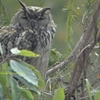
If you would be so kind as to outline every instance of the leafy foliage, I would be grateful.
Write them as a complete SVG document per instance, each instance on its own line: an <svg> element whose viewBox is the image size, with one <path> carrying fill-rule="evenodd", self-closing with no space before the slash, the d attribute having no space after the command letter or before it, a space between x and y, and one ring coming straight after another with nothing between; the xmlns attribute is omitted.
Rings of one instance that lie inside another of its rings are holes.
<svg viewBox="0 0 100 100"><path fill-rule="evenodd" d="M1 0L0 1L0 28L5 25L9 23L10 19L7 14L6 8L4 6L1 1Z"/></svg>
<svg viewBox="0 0 100 100"><path fill-rule="evenodd" d="M14 72L16 72L19 76L23 78L33 85L36 86L38 85L38 81L36 75L32 72L33 71L28 68L24 66L18 62L13 60L10 60L10 65Z"/></svg>
<svg viewBox="0 0 100 100"><path fill-rule="evenodd" d="M68 56L72 50L73 40L72 42L72 37L73 31L72 24L76 17L78 17L78 14L76 10L75 12L74 4L74 0L69 0L67 6L62 10L64 10L68 12L66 24L66 46L67 44L66 52L67 50L66 55Z"/></svg>
<svg viewBox="0 0 100 100"><path fill-rule="evenodd" d="M25 89L22 89L21 92L22 92L22 96L27 100L34 100L34 98L31 92Z"/></svg>
<svg viewBox="0 0 100 100"><path fill-rule="evenodd" d="M6 95L6 99L14 100L18 100L22 98L24 98L28 100L29 98L29 100L33 100L34 98L32 94L32 90L33 91L39 94L40 94L40 93L38 89L42 87L44 83L44 82L40 74L34 67L34 66L28 64L20 60L18 60L17 58L14 60L10 60L9 62L5 60L4 61L1 66L0 74L0 78L1 90L4 90L2 91L1 92L1 97L2 99L3 95ZM28 55L28 57L38 57L38 54L36 54L32 52L25 50L23 50L21 51L16 48L12 48L14 49L11 49L11 51L13 54L26 56ZM20 81L22 85L19 85L18 79ZM32 71L29 67L33 68L33 69ZM24 94L27 93L27 95ZM39 83L38 81L39 78ZM8 90L6 89L9 88ZM27 52L27 55L26 54ZM10 91L12 92L9 92Z"/></svg>
<svg viewBox="0 0 100 100"><path fill-rule="evenodd" d="M97 91L94 95L94 99L97 100L99 100L100 98L100 91Z"/></svg>
<svg viewBox="0 0 100 100"><path fill-rule="evenodd" d="M54 96L53 100L64 100L65 97L63 88L60 88L59 86L59 88L55 90Z"/></svg>
<svg viewBox="0 0 100 100"><path fill-rule="evenodd" d="M55 49L51 49L49 62L49 66L51 66L55 65L60 62L63 60L61 59L64 59L63 55L61 53Z"/></svg>
<svg viewBox="0 0 100 100"><path fill-rule="evenodd" d="M90 100L92 100L92 97L90 88L90 84L88 80L89 79L86 79L86 83L87 87Z"/></svg>

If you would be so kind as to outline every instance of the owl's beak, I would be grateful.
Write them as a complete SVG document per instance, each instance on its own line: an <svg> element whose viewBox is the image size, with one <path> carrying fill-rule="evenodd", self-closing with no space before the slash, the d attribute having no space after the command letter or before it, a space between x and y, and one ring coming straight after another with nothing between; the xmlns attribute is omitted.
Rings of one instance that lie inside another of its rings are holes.
<svg viewBox="0 0 100 100"><path fill-rule="evenodd" d="M31 24L32 30L35 26L35 22L33 21L31 21Z"/></svg>

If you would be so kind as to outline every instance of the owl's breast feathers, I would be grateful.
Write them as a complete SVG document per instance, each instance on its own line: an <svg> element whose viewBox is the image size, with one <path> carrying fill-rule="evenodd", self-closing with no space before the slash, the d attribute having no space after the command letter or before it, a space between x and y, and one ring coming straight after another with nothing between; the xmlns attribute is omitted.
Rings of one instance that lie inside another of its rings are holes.
<svg viewBox="0 0 100 100"><path fill-rule="evenodd" d="M51 43L54 36L54 30L53 28L49 29L41 29L37 32L36 30L30 30L32 29L28 30L18 30L17 28L17 30L11 27L5 27L1 29L0 32L0 42L3 50L4 56L5 57L10 54L10 49L16 47L21 50L21 49L25 49L29 50L34 51L37 53L41 53L37 51L39 50L38 49L44 48L43 49L47 46L49 50L51 47Z"/></svg>

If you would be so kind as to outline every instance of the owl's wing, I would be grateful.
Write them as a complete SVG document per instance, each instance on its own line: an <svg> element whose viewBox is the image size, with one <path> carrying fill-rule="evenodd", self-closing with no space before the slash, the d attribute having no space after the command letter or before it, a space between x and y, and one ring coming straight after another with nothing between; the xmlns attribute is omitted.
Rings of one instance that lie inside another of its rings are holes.
<svg viewBox="0 0 100 100"><path fill-rule="evenodd" d="M13 29L7 26L8 27L2 27L4 28L0 29L0 43L3 50L3 53L6 54L6 53L8 50L9 49L13 47L8 44L11 42L11 36L13 36L13 34L17 33L15 32L17 31ZM13 39L14 38L16 37L13 37Z"/></svg>
<svg viewBox="0 0 100 100"><path fill-rule="evenodd" d="M20 30L16 30L12 28L8 27L5 27L1 29L0 32L0 43L3 50L3 56L6 57L11 54L10 51L12 48L17 47L21 50L21 49L25 49L33 51L33 49L34 49L36 45L35 36L35 32L31 30L26 30L24 31ZM1 60L1 55L0 58Z"/></svg>

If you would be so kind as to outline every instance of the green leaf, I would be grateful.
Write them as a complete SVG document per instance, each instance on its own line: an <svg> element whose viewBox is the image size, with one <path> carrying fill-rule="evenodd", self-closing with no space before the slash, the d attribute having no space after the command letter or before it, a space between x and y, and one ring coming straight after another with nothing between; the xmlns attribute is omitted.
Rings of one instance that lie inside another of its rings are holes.
<svg viewBox="0 0 100 100"><path fill-rule="evenodd" d="M40 93L37 88L37 87L30 83L26 80L18 75L19 74L14 74L14 77L18 79L19 81L20 79L20 82L24 84L27 88L28 89L33 91L39 94L40 96Z"/></svg>
<svg viewBox="0 0 100 100"><path fill-rule="evenodd" d="M90 87L91 87L89 82L87 78L86 80L86 85L87 87L90 100L92 100L92 97Z"/></svg>
<svg viewBox="0 0 100 100"><path fill-rule="evenodd" d="M12 98L12 100L20 100L21 96L21 91L17 81L11 76L10 78L11 86Z"/></svg>
<svg viewBox="0 0 100 100"><path fill-rule="evenodd" d="M11 100L11 95L7 88L9 87L7 87L9 82L8 81L10 80L7 81L8 76L7 78L7 72L2 70L0 70L0 83L2 87L3 92L2 90L4 96L5 94L8 99L9 97L9 100ZM0 100L2 100L1 98Z"/></svg>
<svg viewBox="0 0 100 100"><path fill-rule="evenodd" d="M52 56L55 60L59 60L62 56L62 54L55 49L51 49L50 56Z"/></svg>
<svg viewBox="0 0 100 100"><path fill-rule="evenodd" d="M7 83L7 72L2 70L0 70L0 85L1 83L2 87L5 87Z"/></svg>
<svg viewBox="0 0 100 100"><path fill-rule="evenodd" d="M17 47L16 47L14 48L13 48L10 50L12 54L18 55L20 51L20 49L19 51Z"/></svg>
<svg viewBox="0 0 100 100"><path fill-rule="evenodd" d="M49 66L51 66L60 61L62 58L63 57L62 54L55 49L51 49L49 61Z"/></svg>
<svg viewBox="0 0 100 100"><path fill-rule="evenodd" d="M35 70L35 67L23 61L19 60L18 60L20 63L29 68L33 71L38 78L38 84L39 88L42 88L45 84L45 83L41 74L36 68Z"/></svg>
<svg viewBox="0 0 100 100"><path fill-rule="evenodd" d="M100 91L96 92L94 96L94 100L100 100Z"/></svg>
<svg viewBox="0 0 100 100"><path fill-rule="evenodd" d="M3 96L3 93L1 83L0 85L0 98L4 97ZM2 100L1 98L0 100Z"/></svg>
<svg viewBox="0 0 100 100"><path fill-rule="evenodd" d="M38 84L39 88L43 88L41 87L45 86L45 83L41 74L38 70L34 70L34 73L37 75L38 79ZM33 67L33 66L32 65L32 67Z"/></svg>
<svg viewBox="0 0 100 100"><path fill-rule="evenodd" d="M9 70L11 70L10 66L9 66L7 61L3 62L1 66L2 66L2 70L7 74L9 73Z"/></svg>
<svg viewBox="0 0 100 100"><path fill-rule="evenodd" d="M10 65L13 70L20 76L22 77L30 83L36 86L38 86L38 80L36 76L32 71L32 70L28 68L20 63L14 60L10 60Z"/></svg>
<svg viewBox="0 0 100 100"><path fill-rule="evenodd" d="M34 100L34 98L32 94L29 90L25 89L21 89L21 93L23 98L25 98L25 100Z"/></svg>
<svg viewBox="0 0 100 100"><path fill-rule="evenodd" d="M54 96L53 100L64 100L65 99L64 90L64 89L59 87L59 88L55 90L54 95Z"/></svg>
<svg viewBox="0 0 100 100"><path fill-rule="evenodd" d="M2 96L1 98L0 96L0 100L3 100Z"/></svg>
<svg viewBox="0 0 100 100"><path fill-rule="evenodd" d="M39 55L34 53L34 52L26 50L22 50L17 54L19 55L29 57L39 57Z"/></svg>
<svg viewBox="0 0 100 100"><path fill-rule="evenodd" d="M39 54L35 54L34 52L27 50L20 50L16 47L17 48L13 48L10 50L12 54L23 56L28 57L39 57Z"/></svg>
<svg viewBox="0 0 100 100"><path fill-rule="evenodd" d="M0 53L3 54L3 50L0 42Z"/></svg>

